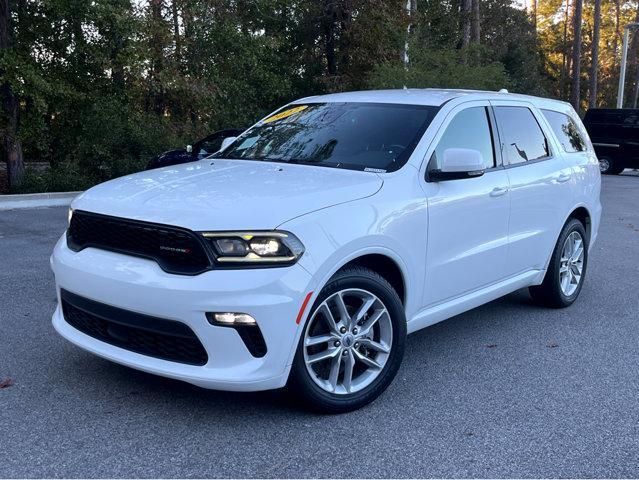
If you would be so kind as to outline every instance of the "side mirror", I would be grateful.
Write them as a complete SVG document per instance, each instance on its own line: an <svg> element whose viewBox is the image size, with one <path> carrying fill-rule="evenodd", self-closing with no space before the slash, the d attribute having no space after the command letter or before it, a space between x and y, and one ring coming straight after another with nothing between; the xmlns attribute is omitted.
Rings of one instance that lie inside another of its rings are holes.
<svg viewBox="0 0 639 480"><path fill-rule="evenodd" d="M223 139L219 152L224 150L238 138L234 136L232 137L227 137Z"/></svg>
<svg viewBox="0 0 639 480"><path fill-rule="evenodd" d="M193 149L193 146L189 144L189 145L186 146L186 152L188 153L192 153Z"/></svg>
<svg viewBox="0 0 639 480"><path fill-rule="evenodd" d="M428 175L430 180L437 181L441 181L471 178L482 176L485 172L483 157L480 151L472 149L458 148L449 148L444 151L440 169L430 171Z"/></svg>

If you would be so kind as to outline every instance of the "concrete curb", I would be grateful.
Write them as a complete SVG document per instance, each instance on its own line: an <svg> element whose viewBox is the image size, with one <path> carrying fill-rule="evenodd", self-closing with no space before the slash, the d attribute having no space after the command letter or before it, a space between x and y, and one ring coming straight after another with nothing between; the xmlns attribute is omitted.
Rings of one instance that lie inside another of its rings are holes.
<svg viewBox="0 0 639 480"><path fill-rule="evenodd" d="M74 198L82 192L79 191L75 192L58 192L46 193L28 194L6 195L0 195L0 211L4 210L23 209L42 207L63 206L69 205Z"/></svg>

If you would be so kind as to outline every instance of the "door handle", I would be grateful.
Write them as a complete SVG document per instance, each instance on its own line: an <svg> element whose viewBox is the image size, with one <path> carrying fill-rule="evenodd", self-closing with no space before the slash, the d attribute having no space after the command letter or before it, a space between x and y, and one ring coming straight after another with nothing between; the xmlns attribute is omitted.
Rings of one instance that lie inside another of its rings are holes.
<svg viewBox="0 0 639 480"><path fill-rule="evenodd" d="M563 173L559 175L556 179L558 183L563 183L569 181L572 175Z"/></svg>
<svg viewBox="0 0 639 480"><path fill-rule="evenodd" d="M505 194L509 191L509 187L495 187L490 193L491 198L492 197L497 197L501 196Z"/></svg>

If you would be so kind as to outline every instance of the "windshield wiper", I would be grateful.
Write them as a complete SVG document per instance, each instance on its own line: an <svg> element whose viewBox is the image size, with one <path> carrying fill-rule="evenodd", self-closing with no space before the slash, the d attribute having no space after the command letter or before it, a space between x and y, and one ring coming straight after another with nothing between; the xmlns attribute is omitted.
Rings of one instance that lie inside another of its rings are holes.
<svg viewBox="0 0 639 480"><path fill-rule="evenodd" d="M286 163L296 164L303 163L311 163L302 160L296 159L288 159L272 157L265 156L263 157L251 158L247 158L247 160L270 161L268 162Z"/></svg>

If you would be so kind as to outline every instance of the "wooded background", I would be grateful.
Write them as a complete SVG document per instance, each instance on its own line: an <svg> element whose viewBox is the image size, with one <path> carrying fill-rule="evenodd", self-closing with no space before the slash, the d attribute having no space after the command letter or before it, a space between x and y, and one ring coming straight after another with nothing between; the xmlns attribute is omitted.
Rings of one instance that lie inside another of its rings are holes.
<svg viewBox="0 0 639 480"><path fill-rule="evenodd" d="M615 0L527 0L526 4L509 0L317 0L0 0L0 93L2 104L0 123L1 160L7 163L8 182L12 192L83 189L100 181L143 168L149 158L167 149L181 147L218 128L247 126L281 104L306 95L354 89L420 87L499 89L570 100L582 114L590 105L615 107L623 31L626 23L639 20L639 1ZM626 106L636 105L639 92L639 35L633 35L629 51ZM35 160L51 167L35 171L24 167Z"/></svg>

